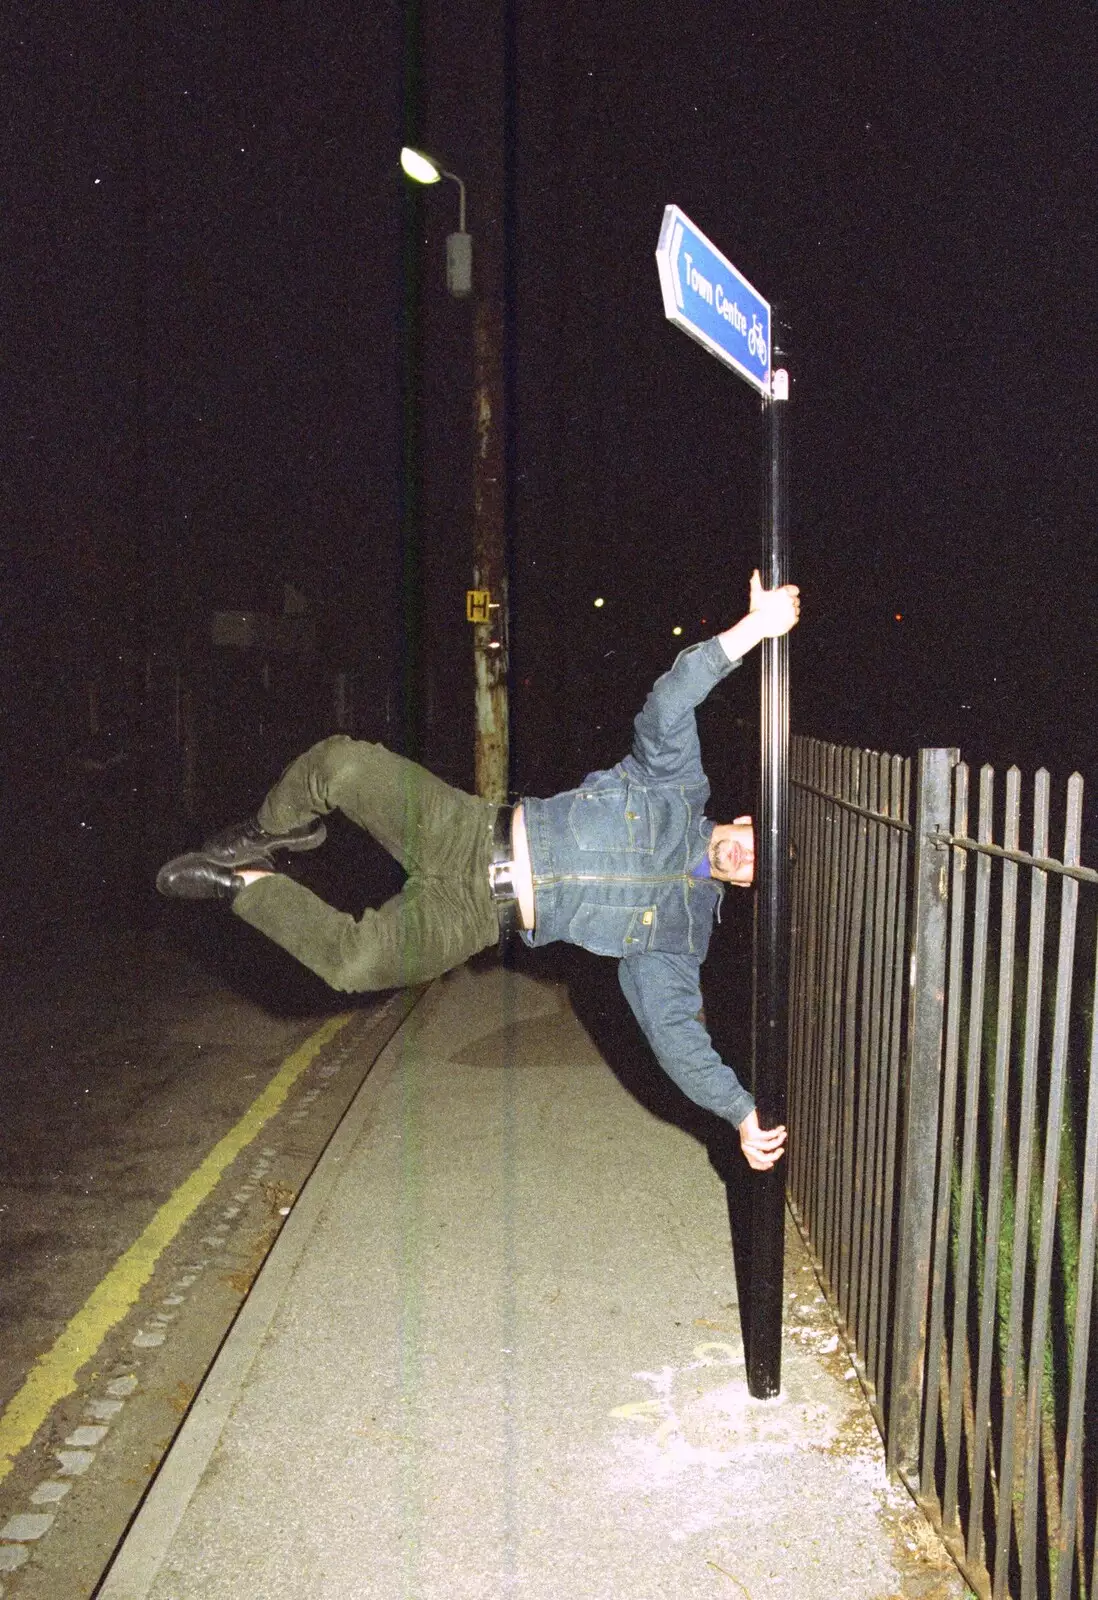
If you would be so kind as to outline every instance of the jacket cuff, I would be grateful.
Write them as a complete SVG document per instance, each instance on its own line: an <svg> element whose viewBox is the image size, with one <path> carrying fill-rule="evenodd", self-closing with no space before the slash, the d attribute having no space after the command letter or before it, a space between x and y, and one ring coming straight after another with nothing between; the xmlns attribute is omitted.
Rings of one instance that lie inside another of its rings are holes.
<svg viewBox="0 0 1098 1600"><path fill-rule="evenodd" d="M741 665L743 657L731 658L726 654L718 636L714 636L695 647L702 655L714 678L714 682L719 681Z"/></svg>

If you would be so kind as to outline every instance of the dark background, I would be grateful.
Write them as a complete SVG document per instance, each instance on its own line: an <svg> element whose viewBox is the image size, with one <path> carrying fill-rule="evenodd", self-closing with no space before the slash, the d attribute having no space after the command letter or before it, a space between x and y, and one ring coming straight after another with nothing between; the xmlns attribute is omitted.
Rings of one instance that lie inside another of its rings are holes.
<svg viewBox="0 0 1098 1600"><path fill-rule="evenodd" d="M654 258L663 206L675 201L782 313L792 373L793 569L805 601L792 653L794 731L909 754L921 744L958 744L969 759L1095 772L1095 649L1095 18L1091 5L649 5L611 0L509 11L508 193L513 789L547 793L620 756L647 685L680 645L736 620L760 546L761 428L757 395L664 321ZM23 8L0 62L5 117L0 516L0 777L27 844L6 853L4 888L20 914L60 861L74 902L143 904L157 860L251 803L298 745L333 728L336 675L350 685L350 731L411 748L452 782L472 784L471 645L463 607L472 559L471 308L445 295L444 237L457 223L453 186L411 193L396 164L401 139L413 137L467 177L480 169L485 61L501 42L475 2L419 5L180 3ZM757 691L750 667L719 690L702 717L718 812L741 807L751 779ZM309 647L274 653L211 644L213 611L283 612L288 603L308 617ZM479 196L471 178L468 226L477 240Z"/></svg>

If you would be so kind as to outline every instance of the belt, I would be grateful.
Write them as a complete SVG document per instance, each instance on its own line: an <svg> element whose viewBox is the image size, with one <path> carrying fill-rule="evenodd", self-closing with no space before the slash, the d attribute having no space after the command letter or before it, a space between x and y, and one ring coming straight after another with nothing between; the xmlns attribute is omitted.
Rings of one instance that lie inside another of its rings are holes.
<svg viewBox="0 0 1098 1600"><path fill-rule="evenodd" d="M501 932L510 932L519 926L519 913L515 880L515 864L512 845L512 823L514 806L506 805L498 808L493 824L490 846L488 873L490 895L496 906Z"/></svg>

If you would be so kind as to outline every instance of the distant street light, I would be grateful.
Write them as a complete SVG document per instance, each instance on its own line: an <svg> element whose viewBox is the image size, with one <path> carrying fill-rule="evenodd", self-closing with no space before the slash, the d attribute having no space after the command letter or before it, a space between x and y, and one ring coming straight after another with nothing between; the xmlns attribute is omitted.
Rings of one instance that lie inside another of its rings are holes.
<svg viewBox="0 0 1098 1600"><path fill-rule="evenodd" d="M472 240L466 229L466 201L465 184L461 178L443 168L435 158L416 148L403 146L400 155L401 166L406 175L414 181L426 185L434 184L444 177L457 184L459 191L459 230L447 236L447 288L454 297L466 298L472 291Z"/></svg>

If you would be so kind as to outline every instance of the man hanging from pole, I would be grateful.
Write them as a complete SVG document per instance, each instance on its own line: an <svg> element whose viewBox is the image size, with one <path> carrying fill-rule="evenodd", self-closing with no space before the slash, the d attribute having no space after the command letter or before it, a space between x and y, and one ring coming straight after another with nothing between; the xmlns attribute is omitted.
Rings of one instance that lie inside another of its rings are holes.
<svg viewBox="0 0 1098 1600"><path fill-rule="evenodd" d="M770 1170L783 1154L786 1128L761 1129L752 1096L717 1053L702 1022L700 972L726 884L748 888L755 877L754 831L749 815L715 825L703 812L709 795L696 724L696 708L760 641L785 636L799 619L799 592L795 584L764 590L757 570L751 577L748 612L724 633L683 650L651 690L636 720L632 752L611 769L589 774L580 787L545 800L527 797L512 808L464 794L385 747L336 734L292 761L254 816L163 866L156 881L162 895L188 899L220 899L337 990L365 992L424 983L450 970L515 928L531 948L562 940L617 960L620 985L661 1067L689 1098L737 1127L744 1156L755 1170ZM339 911L275 866L276 854L310 851L325 842L324 814L336 809L373 835L408 874L402 890L382 906L356 917Z"/></svg>

